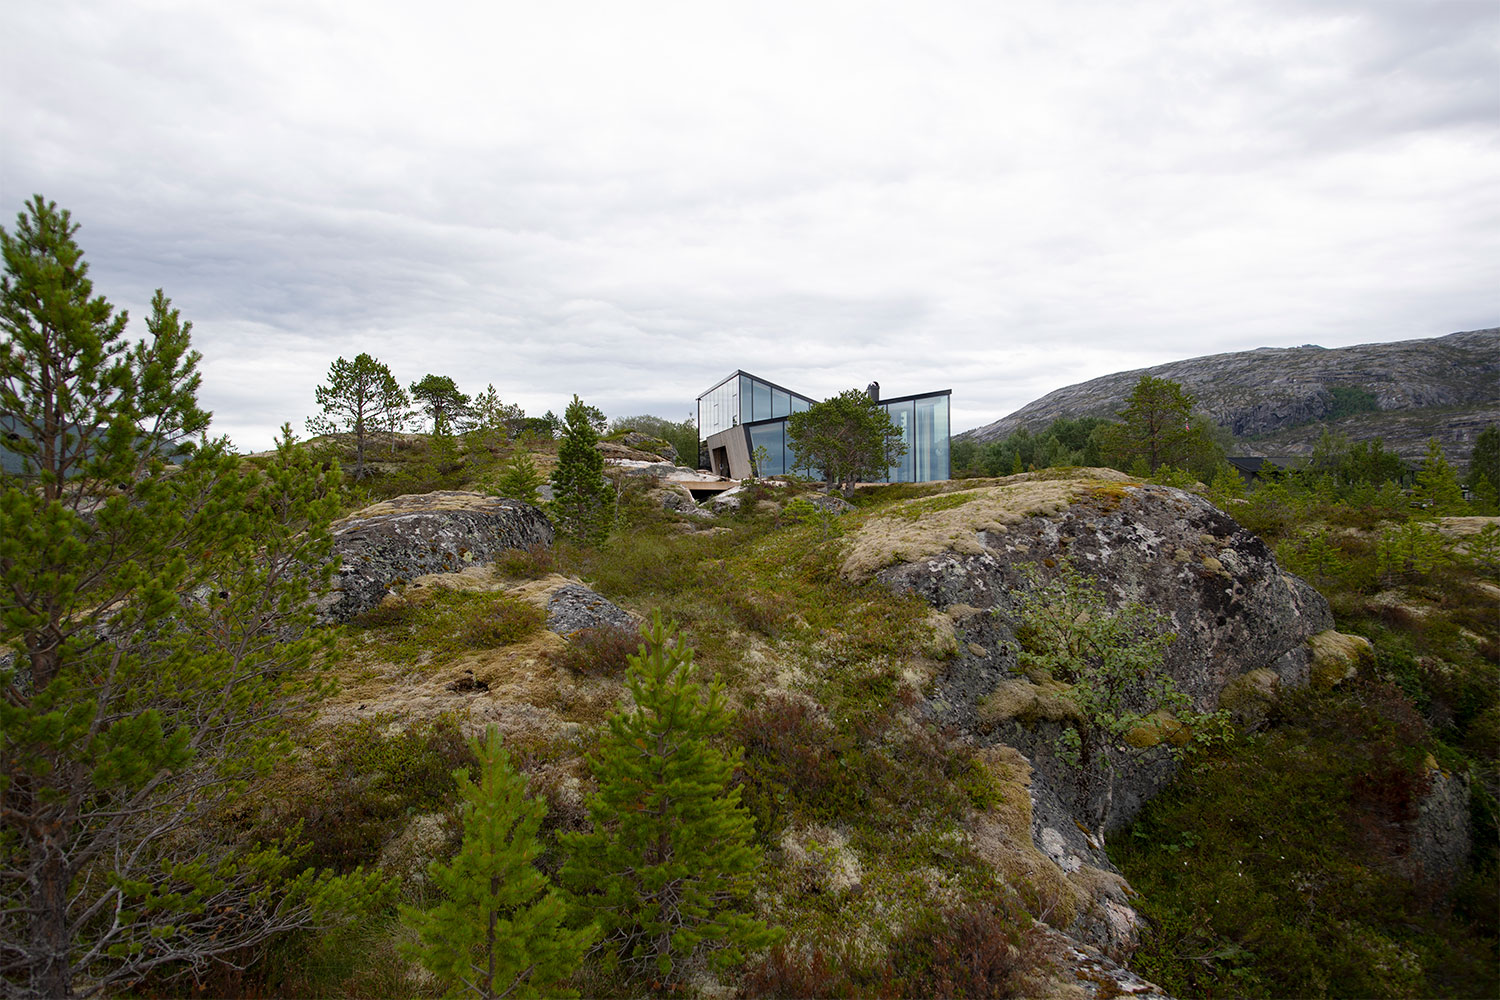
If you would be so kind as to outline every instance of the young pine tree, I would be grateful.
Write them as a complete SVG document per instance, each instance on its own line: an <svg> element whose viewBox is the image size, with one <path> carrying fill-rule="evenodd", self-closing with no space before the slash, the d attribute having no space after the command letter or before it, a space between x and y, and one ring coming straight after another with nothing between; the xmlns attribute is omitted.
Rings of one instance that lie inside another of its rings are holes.
<svg viewBox="0 0 1500 1000"><path fill-rule="evenodd" d="M536 833L547 809L542 798L525 798L526 779L514 771L494 726L490 726L483 743L473 743L480 769L477 785L464 768L454 772L462 802L463 844L451 863L431 862L429 870L444 899L429 910L403 908L402 919L417 932L418 940L408 952L444 983L447 997L516 998L577 996L562 984L572 975L597 932L593 925L572 931L563 927L565 905L561 895L533 865L541 847Z"/></svg>
<svg viewBox="0 0 1500 1000"><path fill-rule="evenodd" d="M610 488L603 476L603 457L596 446L598 440L597 409L585 405L576 394L564 414L564 435L559 447L557 466L552 475L554 494L551 510L560 531L581 541L598 541L608 534L611 519Z"/></svg>
<svg viewBox="0 0 1500 1000"><path fill-rule="evenodd" d="M518 450L495 482L495 491L498 496L518 500L524 503L535 505L539 502L539 489L544 481L529 452L522 450Z"/></svg>
<svg viewBox="0 0 1500 1000"><path fill-rule="evenodd" d="M744 951L773 944L780 934L741 911L760 857L752 842L753 820L739 802L739 790L728 785L739 755L726 755L711 742L731 721L717 681L705 691L694 679L693 653L657 618L639 654L630 657L626 680L636 708L611 717L599 753L589 759L600 788L589 804L593 831L563 835L571 854L562 871L562 880L577 902L598 921L611 964L618 960L630 975L653 972L667 978L704 943L717 944L716 960L726 964L742 959Z"/></svg>
<svg viewBox="0 0 1500 1000"><path fill-rule="evenodd" d="M302 871L277 847L243 851L203 830L287 751L284 716L318 697L317 674L331 640L312 631L314 592L326 587L335 568L328 523L340 504L334 486L288 438L263 473L243 466L221 442L201 438L210 416L195 403L199 380L187 325L158 290L147 325L149 340L125 342L126 316L94 293L69 214L37 196L20 216L14 234L0 231L4 262L0 291L0 405L14 433L0 440L20 472L0 471L0 994L46 997L119 992L151 971L198 969L214 958L254 948L278 932L313 926L377 888L369 878L330 879Z"/></svg>
<svg viewBox="0 0 1500 1000"><path fill-rule="evenodd" d="M1423 502L1427 515L1434 517L1452 515L1462 513L1465 507L1462 489L1453 468L1449 464L1437 439L1429 439L1426 456L1417 474L1416 496Z"/></svg>

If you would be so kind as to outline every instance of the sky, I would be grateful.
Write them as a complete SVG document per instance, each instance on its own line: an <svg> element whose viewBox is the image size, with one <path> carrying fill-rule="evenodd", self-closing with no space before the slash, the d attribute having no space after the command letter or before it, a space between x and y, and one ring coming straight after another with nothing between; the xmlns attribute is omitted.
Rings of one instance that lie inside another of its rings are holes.
<svg viewBox="0 0 1500 1000"><path fill-rule="evenodd" d="M193 323L214 430L245 450L266 448L284 421L301 433L333 360L369 352L407 384L435 372L539 414L578 396L612 415L690 416L696 396L738 367L819 399L877 379L888 396L951 388L954 432L996 420L1053 389L1113 372L1230 350L1412 339L1500 325L1500 4L1493 0L1053 0L1049 2L509 2L49 0L0 6L0 219L7 230L35 192L72 212L97 291L131 313L136 338L158 286Z"/></svg>

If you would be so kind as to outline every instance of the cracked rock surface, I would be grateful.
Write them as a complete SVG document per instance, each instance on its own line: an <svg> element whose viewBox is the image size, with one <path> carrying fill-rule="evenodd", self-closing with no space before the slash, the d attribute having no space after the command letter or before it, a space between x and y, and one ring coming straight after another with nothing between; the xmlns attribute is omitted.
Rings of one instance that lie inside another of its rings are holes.
<svg viewBox="0 0 1500 1000"><path fill-rule="evenodd" d="M519 501L463 491L438 491L430 493L402 495L363 509L333 524L334 549L342 561L333 589L319 603L321 622L345 622L380 603L393 585L423 574L461 571L471 566L487 564L508 549L552 544L554 532L550 520L539 509Z"/></svg>

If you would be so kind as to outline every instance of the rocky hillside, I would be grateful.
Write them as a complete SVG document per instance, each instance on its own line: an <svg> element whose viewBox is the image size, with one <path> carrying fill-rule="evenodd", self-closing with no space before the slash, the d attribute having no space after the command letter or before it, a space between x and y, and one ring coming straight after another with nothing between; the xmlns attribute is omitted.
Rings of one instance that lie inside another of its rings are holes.
<svg viewBox="0 0 1500 1000"><path fill-rule="evenodd" d="M1253 455L1308 454L1326 426L1339 429L1355 441L1378 437L1408 460L1422 456L1427 439L1436 435L1451 458L1465 459L1479 430L1500 422L1500 327L1434 338L1329 349L1311 345L1293 348L1268 348L1196 358L1107 376L1056 390L999 420L958 436L982 442L1002 438L1021 427L1037 431L1059 417L1099 416L1113 418L1142 374L1177 381L1198 399L1197 407L1235 435L1238 452ZM1373 407L1365 412L1346 413L1351 399Z"/></svg>
<svg viewBox="0 0 1500 1000"><path fill-rule="evenodd" d="M842 503L828 522L778 523L786 486L744 496L776 521L754 527L750 503L682 511L662 489L640 492L663 535L647 564L560 567L623 579L666 575L695 596L686 604L665 592L619 595L619 606L554 568L546 519L527 506L454 491L396 498L346 518L336 530L344 568L330 615L353 623L343 641L348 674L322 714L327 728L383 719L409 728L457 718L466 736L494 723L525 759L563 828L579 826L589 779L582 761L588 734L622 695L618 669L590 666L587 629L620 629L633 647L635 623L666 604L744 711L745 787L767 851L760 917L792 932L795 955L829 945L895 952L924 913L969 912L998 889L1040 921L1011 973L1010 988L1056 996L1066 980L1109 985L1098 996L1154 989L1118 966L1138 946L1140 929L1129 886L1103 852L1101 829L1128 821L1176 770L1162 746L1121 760L1103 785L1084 783L1055 754L1067 685L1030 679L1018 666L1008 609L1033 583L1026 574L1067 560L1106 589L1112 605L1139 599L1169 610L1176 641L1164 667L1198 711L1219 708L1250 674L1260 678L1265 696L1318 678L1333 625L1324 599L1281 569L1263 543L1196 496L1098 469L937 486L863 511ZM414 820L385 830L378 864L416 884L435 845L441 817L413 809ZM831 989L780 971L775 990ZM1335 656L1330 678L1335 683L1351 670L1345 657Z"/></svg>

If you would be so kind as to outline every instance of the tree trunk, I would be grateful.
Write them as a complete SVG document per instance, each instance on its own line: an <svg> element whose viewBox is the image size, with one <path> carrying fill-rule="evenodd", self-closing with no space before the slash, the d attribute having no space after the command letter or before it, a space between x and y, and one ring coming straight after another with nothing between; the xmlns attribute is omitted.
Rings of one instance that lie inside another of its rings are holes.
<svg viewBox="0 0 1500 1000"><path fill-rule="evenodd" d="M26 831L33 838L29 852L36 878L32 886L32 905L30 990L33 996L40 998L68 998L73 996L70 959L70 936L67 917L70 877L65 858L65 845L57 841L65 834L66 824L61 818L47 817L40 822L43 829Z"/></svg>

